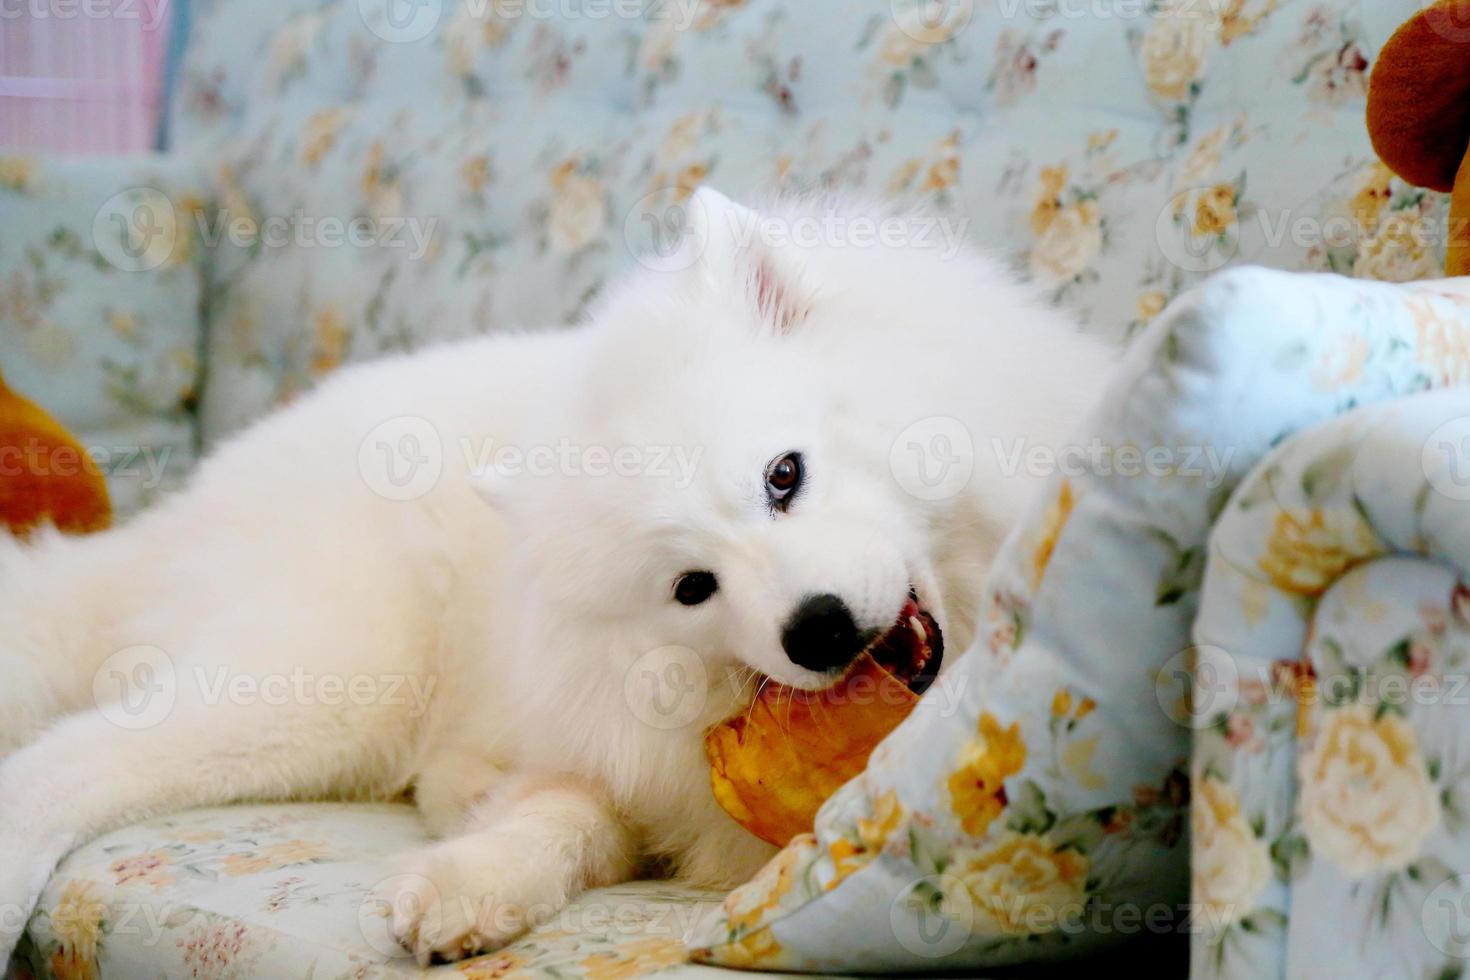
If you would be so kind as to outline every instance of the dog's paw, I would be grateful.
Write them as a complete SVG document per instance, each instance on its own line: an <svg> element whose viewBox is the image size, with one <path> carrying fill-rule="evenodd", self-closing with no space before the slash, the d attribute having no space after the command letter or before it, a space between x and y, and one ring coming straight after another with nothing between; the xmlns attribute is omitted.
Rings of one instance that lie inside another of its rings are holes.
<svg viewBox="0 0 1470 980"><path fill-rule="evenodd" d="M374 895L386 913L389 931L398 944L424 965L432 961L450 962L481 953L494 951L559 911L564 900L551 893L544 874L539 882L523 856L495 852L501 850L475 841L453 840L416 853L399 862L396 874L382 883Z"/></svg>

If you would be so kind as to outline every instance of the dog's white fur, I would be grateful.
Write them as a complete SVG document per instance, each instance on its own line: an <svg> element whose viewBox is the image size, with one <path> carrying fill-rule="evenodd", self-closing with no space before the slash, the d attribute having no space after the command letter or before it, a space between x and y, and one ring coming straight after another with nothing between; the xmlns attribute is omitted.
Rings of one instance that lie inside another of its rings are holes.
<svg viewBox="0 0 1470 980"><path fill-rule="evenodd" d="M49 874L69 849L113 827L182 808L256 800L396 797L410 789L439 843L405 858L389 890L395 935L416 954L454 957L501 944L584 888L621 881L656 866L698 882L727 885L749 876L770 852L714 805L702 745L703 729L739 708L759 674L808 689L830 681L787 660L780 630L803 595L838 594L865 628L891 624L913 584L944 630L951 662L972 639L980 580L1001 537L1036 483L1004 472L994 446L1059 446L1101 383L1111 357L983 258L925 248L742 241L754 215L708 190L694 197L695 231L671 268L639 270L614 290L588 325L568 331L473 340L341 371L313 393L221 446L184 491L117 529L92 537L0 546L0 959L4 963ZM405 501L385 498L363 471L364 438L383 422L403 416L428 420L442 441L444 471L427 494ZM172 712L148 728L112 724L96 674L110 655L139 644L165 651L178 683ZM916 421L956 418L974 435L975 474L959 494L928 501L903 490L909 447L894 444ZM405 679L434 692L425 712L410 699L207 697L219 675ZM679 727L651 724L628 673L649 652L673 645L699 652L702 708ZM480 467L495 448L632 448L641 472L595 476ZM774 513L765 500L765 466L791 449L804 453L808 482L788 513ZM720 591L695 608L672 601L674 579L694 568L716 572ZM765 212L789 223L833 207L808 201ZM673 449L695 463L691 481L656 458Z"/></svg>

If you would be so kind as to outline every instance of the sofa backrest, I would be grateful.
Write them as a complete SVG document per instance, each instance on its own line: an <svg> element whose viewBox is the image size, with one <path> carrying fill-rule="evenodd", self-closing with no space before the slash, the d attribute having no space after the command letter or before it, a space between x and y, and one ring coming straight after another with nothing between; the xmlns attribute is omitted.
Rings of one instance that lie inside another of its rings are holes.
<svg viewBox="0 0 1470 980"><path fill-rule="evenodd" d="M1221 266L1241 262L1399 280L1435 273L1441 249L1434 232L1444 202L1402 185L1375 161L1362 122L1368 69L1378 48L1417 0L857 0L215 0L201 4L174 109L175 139L213 168L227 225L212 258L208 381L203 407L206 440L232 430L344 362L447 337L517 327L553 327L581 316L611 277L665 238L690 190L705 181L736 197L812 187L922 201L946 219L933 234L958 232L1000 252L1103 335L1122 337L1139 328L1184 288Z"/></svg>

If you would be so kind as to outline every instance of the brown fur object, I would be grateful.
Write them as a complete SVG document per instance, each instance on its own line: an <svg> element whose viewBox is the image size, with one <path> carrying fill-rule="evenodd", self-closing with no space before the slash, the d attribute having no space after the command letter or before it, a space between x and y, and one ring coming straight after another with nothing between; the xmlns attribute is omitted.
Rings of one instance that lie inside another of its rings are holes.
<svg viewBox="0 0 1470 980"><path fill-rule="evenodd" d="M8 527L11 533L23 536L42 523L49 523L66 532L86 532L104 529L110 522L110 502L104 478L80 444L62 426L35 403L10 390L0 376L0 530Z"/></svg>
<svg viewBox="0 0 1470 980"><path fill-rule="evenodd" d="M1443 192L1453 192L1447 262L1448 275L1470 275L1470 122L1470 0L1443 0L1417 14L1399 29L1381 51L1371 76L1367 115L1368 127L1375 151L1387 166L1409 183Z"/></svg>
<svg viewBox="0 0 1470 980"><path fill-rule="evenodd" d="M920 699L906 684L864 653L844 680L822 692L799 691L774 684L764 684L748 709L707 732L704 746L711 765L712 790L721 807L747 830L770 843L783 847L799 834L811 830L817 810L839 788L863 771L874 748L908 716Z"/></svg>

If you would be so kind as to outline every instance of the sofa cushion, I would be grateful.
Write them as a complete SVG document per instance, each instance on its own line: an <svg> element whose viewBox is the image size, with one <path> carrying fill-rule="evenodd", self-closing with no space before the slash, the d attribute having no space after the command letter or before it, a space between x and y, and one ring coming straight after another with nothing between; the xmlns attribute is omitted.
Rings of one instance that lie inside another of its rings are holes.
<svg viewBox="0 0 1470 980"><path fill-rule="evenodd" d="M67 980L102 977L160 976L209 978L270 977L338 977L377 980L424 975L416 963L388 937L383 907L369 896L374 886L392 874L390 858L427 841L416 811L403 805L302 804L201 810L146 822L95 840L67 858L46 889L16 961L21 976ZM620 980L659 972L694 977L719 976L724 971L685 965L684 935L712 908L719 895L649 882L591 892L530 934L502 951L427 972L475 979L555 977Z"/></svg>
<svg viewBox="0 0 1470 980"><path fill-rule="evenodd" d="M866 772L831 798L818 815L815 832L792 843L760 877L730 895L695 955L711 963L803 970L866 968L899 971L990 967L1086 954L1117 944L1142 929L1168 931L1188 925L1187 762L1195 725L1184 680L1194 663L1191 638L1208 532L1232 490L1273 445L1348 408L1470 380L1470 293L1461 282L1399 286L1245 268L1224 273L1183 297L1142 338L1066 456L1028 463L1053 470L1050 489L1006 542L988 583L979 642L929 691L913 715L875 751Z"/></svg>

